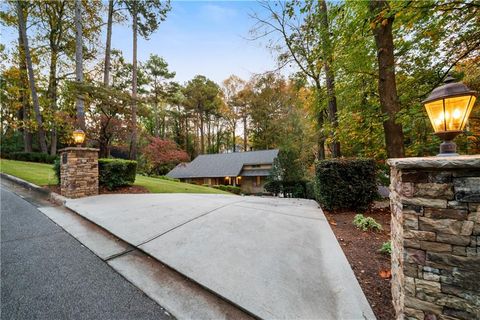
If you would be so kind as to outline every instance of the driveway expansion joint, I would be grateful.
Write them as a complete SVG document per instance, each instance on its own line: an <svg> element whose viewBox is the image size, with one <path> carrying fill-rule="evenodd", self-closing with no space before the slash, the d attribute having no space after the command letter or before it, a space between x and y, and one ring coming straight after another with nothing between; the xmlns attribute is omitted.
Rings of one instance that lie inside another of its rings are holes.
<svg viewBox="0 0 480 320"><path fill-rule="evenodd" d="M202 214L180 224L151 238L137 245L133 245L137 248L150 242L166 234L183 226L187 224L200 218L204 217L209 214L226 207L232 205L232 206L238 203L245 201L243 200L235 202L226 204L218 207Z"/></svg>

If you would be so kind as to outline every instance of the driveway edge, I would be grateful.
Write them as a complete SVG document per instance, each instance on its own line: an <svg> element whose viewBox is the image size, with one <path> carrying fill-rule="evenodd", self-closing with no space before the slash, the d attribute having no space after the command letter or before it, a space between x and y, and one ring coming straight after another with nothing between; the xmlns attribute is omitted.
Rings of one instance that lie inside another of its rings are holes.
<svg viewBox="0 0 480 320"><path fill-rule="evenodd" d="M69 199L57 193L53 192L47 188L41 187L35 184L29 182L20 178L4 173L0 173L0 177L9 181L21 187L31 191L37 192L43 196L47 196L52 203L62 206L64 206L65 202Z"/></svg>

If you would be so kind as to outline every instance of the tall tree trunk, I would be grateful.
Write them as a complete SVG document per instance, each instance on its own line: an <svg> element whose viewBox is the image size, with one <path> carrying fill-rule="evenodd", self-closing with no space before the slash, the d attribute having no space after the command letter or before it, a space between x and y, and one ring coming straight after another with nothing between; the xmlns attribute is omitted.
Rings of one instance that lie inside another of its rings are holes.
<svg viewBox="0 0 480 320"><path fill-rule="evenodd" d="M207 153L210 153L211 151L212 141L211 126L211 122L210 117L208 114L206 118L207 122Z"/></svg>
<svg viewBox="0 0 480 320"><path fill-rule="evenodd" d="M50 51L51 49L50 58L50 62L49 79L47 93L48 100L50 104L53 115L56 111L57 97L57 69L58 51L53 38L50 38ZM50 154L55 155L56 154L57 140L57 133L55 125L55 119L52 125L51 137Z"/></svg>
<svg viewBox="0 0 480 320"><path fill-rule="evenodd" d="M160 121L158 111L158 103L155 97L154 108L154 128L153 132L155 137L160 137Z"/></svg>
<svg viewBox="0 0 480 320"><path fill-rule="evenodd" d="M200 122L200 154L204 154L205 153L205 149L204 132L204 124L203 111L201 111L199 112Z"/></svg>
<svg viewBox="0 0 480 320"><path fill-rule="evenodd" d="M326 139L324 133L323 135L324 117L325 119L324 114L320 97L321 87L320 81L321 80L317 79L315 81L315 85L317 105L317 124L319 132L318 134L317 147L318 148L317 153L317 160L321 160L325 159L326 154L325 151L325 141Z"/></svg>
<svg viewBox="0 0 480 320"><path fill-rule="evenodd" d="M320 110L317 116L317 123L319 127L319 134L317 144L318 149L317 154L317 160L324 160L325 158L325 137L323 133L321 132L324 122L324 112Z"/></svg>
<svg viewBox="0 0 480 320"><path fill-rule="evenodd" d="M28 88L28 77L25 56L24 46L21 33L18 27L19 35L18 41L19 43L19 66L21 86L21 92L20 90L22 109L21 108L23 124L22 127L23 131L24 152L32 152L32 135L27 125L26 124L30 118L30 112L29 97L27 92Z"/></svg>
<svg viewBox="0 0 480 320"><path fill-rule="evenodd" d="M234 123L232 130L233 131L232 134L232 149L235 154L236 150L236 123Z"/></svg>
<svg viewBox="0 0 480 320"><path fill-rule="evenodd" d="M244 152L249 151L247 150L248 144L248 131L247 116L245 113L243 116L243 128L244 142L243 140L244 148Z"/></svg>
<svg viewBox="0 0 480 320"><path fill-rule="evenodd" d="M131 130L130 153L129 158L136 161L137 155L137 114L136 116L137 108L137 53L137 6L138 4L134 2L133 5L132 19L133 21L132 25L133 37L133 59L132 82L132 97L133 101L132 104L132 119Z"/></svg>
<svg viewBox="0 0 480 320"><path fill-rule="evenodd" d="M108 7L107 28L106 43L104 63L103 78L103 84L105 87L109 87L110 78L111 58L111 44L112 32L113 18L114 0L109 0ZM101 134L99 144L99 157L104 158L109 157L109 147L110 139L106 138L107 133L106 133L108 126L109 122L109 118L105 119L101 116L100 124L101 128L100 129Z"/></svg>
<svg viewBox="0 0 480 320"><path fill-rule="evenodd" d="M83 45L82 18L82 0L75 0L75 16L76 38L76 53L75 51L76 59L76 80L79 85L83 83ZM86 131L85 124L85 119L84 102L82 94L77 94L76 102L77 118L77 126L84 131Z"/></svg>
<svg viewBox="0 0 480 320"><path fill-rule="evenodd" d="M111 46L112 30L113 18L114 0L109 0L108 13L107 24L106 47L105 51L104 68L103 82L104 86L108 87L109 85L110 68L111 62Z"/></svg>
<svg viewBox="0 0 480 320"><path fill-rule="evenodd" d="M30 53L26 31L26 22L24 18L23 11L23 7L21 1L17 1L16 3L18 19L18 26L22 37L24 48L26 62L29 80L29 84L31 92L36 121L38 126L38 132L39 142L40 148L42 153L48 153L47 148L45 134L43 126L43 123L40 111L39 101L35 85L35 81L33 69L32 61Z"/></svg>
<svg viewBox="0 0 480 320"><path fill-rule="evenodd" d="M328 112L329 120L332 126L333 130L331 133L332 143L331 148L333 158L341 157L340 142L336 139L335 134L338 128L337 105L335 91L335 76L332 67L333 60L331 39L330 35L328 19L328 12L327 5L325 0L319 0L320 22L320 34L322 42L323 55L324 59L324 64L326 79L326 83L328 102Z"/></svg>
<svg viewBox="0 0 480 320"><path fill-rule="evenodd" d="M380 15L380 12L390 11L389 3L384 0L370 0L369 7L375 25L373 32L376 44L378 65L379 70L378 87L381 109L388 117L383 123L387 153L388 158L393 158L404 157L404 146L402 126L396 122L396 115L400 110L400 106L397 93L395 72L394 49L392 29L395 15L385 14Z"/></svg>
<svg viewBox="0 0 480 320"><path fill-rule="evenodd" d="M185 146L185 150L189 153L189 147L188 130L188 118L186 115L185 120L184 130L185 134L184 141Z"/></svg>

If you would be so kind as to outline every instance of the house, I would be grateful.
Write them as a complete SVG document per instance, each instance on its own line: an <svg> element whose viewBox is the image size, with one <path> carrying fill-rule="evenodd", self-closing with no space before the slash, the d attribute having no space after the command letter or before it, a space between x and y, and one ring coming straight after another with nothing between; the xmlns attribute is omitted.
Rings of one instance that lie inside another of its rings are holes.
<svg viewBox="0 0 480 320"><path fill-rule="evenodd" d="M181 181L198 184L219 185L228 185L239 186L244 193L249 194L263 193L266 180L270 173L274 160L277 156L279 151L277 148L272 150L264 150L232 153L199 155L192 162L179 164L167 174L168 177L180 179Z"/></svg>

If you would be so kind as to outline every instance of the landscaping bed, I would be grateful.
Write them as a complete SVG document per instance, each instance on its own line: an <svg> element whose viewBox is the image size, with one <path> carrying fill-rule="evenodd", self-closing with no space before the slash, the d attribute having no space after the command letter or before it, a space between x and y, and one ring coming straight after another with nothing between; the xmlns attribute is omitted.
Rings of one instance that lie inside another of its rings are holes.
<svg viewBox="0 0 480 320"><path fill-rule="evenodd" d="M128 186L116 188L115 190L110 190L105 187L100 187L99 190L99 194L135 194L146 193L150 193L149 190L142 186L132 185L134 186ZM60 186L54 185L50 185L46 186L42 186L56 193L60 194Z"/></svg>
<svg viewBox="0 0 480 320"><path fill-rule="evenodd" d="M390 240L390 212L389 208L376 208L363 213L365 217L372 217L383 226L383 230L378 232L370 231L362 231L354 226L353 221L355 216L358 212L349 211L343 212L331 212L325 211L325 214L360 284L378 320L395 319L394 312L392 303L390 277L390 256L379 251L383 243Z"/></svg>

